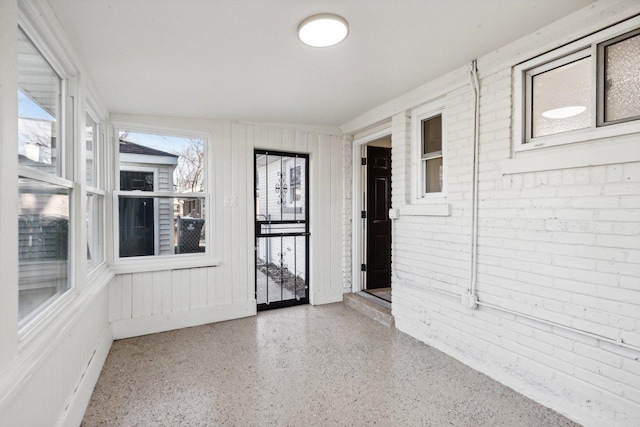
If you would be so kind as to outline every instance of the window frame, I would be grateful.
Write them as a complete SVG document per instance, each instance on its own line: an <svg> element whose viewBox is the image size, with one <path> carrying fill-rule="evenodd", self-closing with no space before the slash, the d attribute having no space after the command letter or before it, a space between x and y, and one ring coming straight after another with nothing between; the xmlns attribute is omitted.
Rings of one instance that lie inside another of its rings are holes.
<svg viewBox="0 0 640 427"><path fill-rule="evenodd" d="M105 146L105 122L99 119L94 109L90 105L90 100L85 100L87 106L85 110L85 123L81 139L84 146L81 152L83 153L81 161L85 168L87 167L86 132L88 125L86 119L90 118L95 125L94 136L94 145L92 148L94 169L93 186L87 185L85 189L84 199L86 208L85 216L87 224L92 220L97 220L97 223L93 223L92 232L97 241L89 242L89 230L87 230L87 247L95 254L97 249L100 253L100 259L96 260L89 260L88 255L85 259L87 264L87 273L89 277L107 264L106 241L106 199L107 193L105 189L105 167L106 163L105 159L106 155ZM98 201L96 204L98 212L92 212L95 216L91 216L88 207L88 202L90 197L94 197L94 201ZM92 248L88 245L93 242ZM85 177L87 171L84 170Z"/></svg>
<svg viewBox="0 0 640 427"><path fill-rule="evenodd" d="M605 29L516 65L513 67L514 89L513 116L514 133L513 150L516 152L533 150L548 147L613 137L640 132L640 118L621 120L605 124L600 119L603 114L604 96L602 51L606 46L640 33L640 17L636 17ZM530 137L531 133L531 107L532 100L531 81L534 76L543 72L574 61L583 54L591 59L592 77L591 101L592 109L589 127L534 138Z"/></svg>
<svg viewBox="0 0 640 427"><path fill-rule="evenodd" d="M44 319L66 306L76 288L77 250L76 245L78 218L78 184L75 180L75 161L74 154L76 147L76 143L74 123L78 104L77 99L77 80L73 75L74 71L72 66L50 49L28 22L17 22L18 31L24 35L57 76L60 82L59 93L59 113L56 137L57 162L54 173L45 172L28 166L17 164L17 179L23 178L37 182L66 188L68 192L67 267L66 287L62 293L56 293L55 298L50 299L35 308L18 321L17 326L21 339L30 335L43 324Z"/></svg>
<svg viewBox="0 0 640 427"><path fill-rule="evenodd" d="M606 96L605 89L605 50L607 47L640 35L640 27L633 30L624 32L624 33L600 43L597 46L596 56L597 60L597 82L597 105L596 125L600 127L620 124L640 120L640 115L638 115L631 117L607 121L605 119L605 100Z"/></svg>
<svg viewBox="0 0 640 427"><path fill-rule="evenodd" d="M413 164L414 173L412 174L414 181L412 194L412 198L415 203L442 203L446 201L447 187L447 181L446 176L447 168L446 155L447 133L447 123L446 98L439 98L412 110L411 117L412 135L414 159ZM424 156L422 135L423 127L423 122L441 115L442 131L442 141L440 155L436 156ZM442 183L440 192L426 192L426 161L442 157Z"/></svg>
<svg viewBox="0 0 640 427"><path fill-rule="evenodd" d="M211 137L209 133L189 130L179 130L128 123L118 123L112 122L112 139L113 175L111 204L112 244L110 255L112 271L117 274L134 272L157 271L178 268L189 268L219 265L220 261L213 257L214 207L211 203L211 190L213 186L211 170ZM165 191L158 191L158 172L157 168L134 165L122 168L120 164L119 139L120 132L127 132L198 139L203 141L204 149L204 162L203 191L194 193L180 193ZM160 198L173 199L201 199L205 207L202 217L205 221L206 238L205 251L197 253L159 254L157 248L159 244L158 235L158 202ZM154 255L120 257L119 212L119 202L122 197L140 197L141 194L154 200ZM120 190L120 172L125 170L136 171L154 171L154 191L128 191Z"/></svg>

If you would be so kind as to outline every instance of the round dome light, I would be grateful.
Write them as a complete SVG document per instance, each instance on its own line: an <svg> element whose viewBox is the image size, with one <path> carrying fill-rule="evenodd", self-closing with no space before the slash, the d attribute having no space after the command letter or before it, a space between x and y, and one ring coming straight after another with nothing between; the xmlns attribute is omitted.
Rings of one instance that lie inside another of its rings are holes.
<svg viewBox="0 0 640 427"><path fill-rule="evenodd" d="M579 115L587 109L585 106L565 106L567 107L562 107L545 111L540 114L544 117L551 119L563 119L568 118Z"/></svg>
<svg viewBox="0 0 640 427"><path fill-rule="evenodd" d="M341 42L348 36L348 22L343 18L334 14L317 14L309 17L302 21L298 28L298 36L301 42L309 46L316 47L325 47L332 46Z"/></svg>

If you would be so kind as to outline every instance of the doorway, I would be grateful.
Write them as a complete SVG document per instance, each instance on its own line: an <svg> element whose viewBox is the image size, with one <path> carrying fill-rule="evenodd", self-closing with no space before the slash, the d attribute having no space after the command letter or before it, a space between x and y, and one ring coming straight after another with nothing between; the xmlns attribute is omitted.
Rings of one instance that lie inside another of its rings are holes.
<svg viewBox="0 0 640 427"><path fill-rule="evenodd" d="M371 145L366 147L366 185L365 196L366 200L365 221L365 251L366 256L365 269L365 291L391 303L391 221L389 217L389 210L391 206L391 149L387 147Z"/></svg>
<svg viewBox="0 0 640 427"><path fill-rule="evenodd" d="M258 311L309 303L309 284L308 280L309 262L309 212L308 181L309 174L308 161L308 154L291 153L262 150L255 150L254 166L255 182L255 228L256 298Z"/></svg>
<svg viewBox="0 0 640 427"><path fill-rule="evenodd" d="M392 267L391 262L392 247L391 238L392 223L389 217L392 190L391 185L392 168L391 155L391 128L389 122L389 126L381 126L378 130L361 137L355 137L353 145L353 178L352 257L352 292L372 301L386 308L391 308Z"/></svg>

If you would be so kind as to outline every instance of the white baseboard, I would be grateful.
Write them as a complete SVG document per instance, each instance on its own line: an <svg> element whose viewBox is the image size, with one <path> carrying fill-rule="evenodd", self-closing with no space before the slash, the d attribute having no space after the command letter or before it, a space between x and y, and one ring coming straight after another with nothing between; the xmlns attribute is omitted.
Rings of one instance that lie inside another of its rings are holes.
<svg viewBox="0 0 640 427"><path fill-rule="evenodd" d="M76 427L80 425L85 412L87 408L99 376L108 356L113 340L112 331L110 325L106 325L101 336L94 353L80 382L57 425L59 427Z"/></svg>
<svg viewBox="0 0 640 427"><path fill-rule="evenodd" d="M334 303L338 302L342 302L343 298L343 288L343 287L325 290L319 290L311 294L311 301L310 301L312 305L320 305Z"/></svg>
<svg viewBox="0 0 640 427"><path fill-rule="evenodd" d="M235 303L203 308L195 310L188 310L161 314L143 317L124 319L115 321L112 323L114 339L121 339L144 335L178 329L234 319L256 315L257 311L255 299L247 302Z"/></svg>

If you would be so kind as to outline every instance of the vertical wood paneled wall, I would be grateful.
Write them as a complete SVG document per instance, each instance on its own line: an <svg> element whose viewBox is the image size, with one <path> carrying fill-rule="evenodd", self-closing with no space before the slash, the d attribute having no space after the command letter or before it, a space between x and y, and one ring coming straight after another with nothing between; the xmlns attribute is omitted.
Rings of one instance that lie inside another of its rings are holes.
<svg viewBox="0 0 640 427"><path fill-rule="evenodd" d="M210 134L208 173L212 174L213 186L210 190L213 213L213 222L207 235L207 243L220 263L216 266L122 274L115 276L110 286L110 318L114 326L114 337L120 338L156 332L252 315L256 313L254 245L254 148L303 153L309 153L310 238L310 298L312 305L341 301L344 287L343 239L344 233L344 145L342 136L294 129L234 122L177 119L169 120L150 117L116 116L112 120L149 126L167 127L176 130L206 132ZM225 196L235 196L236 206L224 206Z"/></svg>

